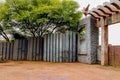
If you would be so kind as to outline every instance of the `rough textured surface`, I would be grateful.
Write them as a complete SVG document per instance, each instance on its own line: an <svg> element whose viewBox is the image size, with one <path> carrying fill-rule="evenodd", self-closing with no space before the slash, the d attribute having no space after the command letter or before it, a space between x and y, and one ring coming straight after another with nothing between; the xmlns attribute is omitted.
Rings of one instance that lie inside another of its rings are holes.
<svg viewBox="0 0 120 80"><path fill-rule="evenodd" d="M81 43L78 37L78 61L84 63L90 63L88 64L96 63L97 59L96 61L97 57L97 53L98 41L98 29L95 25L95 20L91 17L87 17L85 18L80 21L80 25L78 26L85 25L86 27L86 31L87 29L86 33L86 37L84 41L86 44L83 44L87 47L83 49L87 49L85 50L86 52L85 53L87 54L83 54L80 52L83 48L80 48L81 45L79 44Z"/></svg>
<svg viewBox="0 0 120 80"><path fill-rule="evenodd" d="M18 61L18 62L1 63L0 64L0 80L120 80L120 69L109 67L102 66L98 65L90 65L78 63L56 63L40 62L23 62Z"/></svg>
<svg viewBox="0 0 120 80"><path fill-rule="evenodd" d="M91 28L90 26L91 30L91 33L90 38L91 36L90 40L91 38L91 63L96 63L97 57L97 52L98 46L99 42L98 44L99 38L98 40L99 34L98 35L99 31L98 33L98 27L95 26L95 22L96 23L94 19L92 17L91 19Z"/></svg>
<svg viewBox="0 0 120 80"><path fill-rule="evenodd" d="M44 39L40 37L33 37L26 39L15 40L15 41L10 43L8 42L1 42L0 45L0 58L2 55L2 59L5 60L25 60L36 61L40 61L57 62L75 62L77 61L76 56L77 56L76 47L77 43L76 45L76 34L75 32L67 31L67 32L63 34L64 33L60 33L48 34L45 36L44 35Z"/></svg>
<svg viewBox="0 0 120 80"><path fill-rule="evenodd" d="M76 62L76 53L77 55L76 50L76 34L75 32L67 31L67 32L63 34L64 33L61 33L49 34L44 37L44 50L43 57L43 61L54 62Z"/></svg>
<svg viewBox="0 0 120 80"><path fill-rule="evenodd" d="M100 62L101 62L101 46L99 46L97 52L97 61Z"/></svg>

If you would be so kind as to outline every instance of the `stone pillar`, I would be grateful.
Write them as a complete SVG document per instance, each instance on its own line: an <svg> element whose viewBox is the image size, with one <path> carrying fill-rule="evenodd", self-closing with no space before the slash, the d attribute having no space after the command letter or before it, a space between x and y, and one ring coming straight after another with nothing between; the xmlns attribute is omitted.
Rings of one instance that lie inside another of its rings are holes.
<svg viewBox="0 0 120 80"><path fill-rule="evenodd" d="M88 17L87 17L81 20L79 26L78 30L81 26L81 25L85 25L86 29L86 35L85 40L81 41L80 40L78 37L78 60L79 62L91 64L96 63L97 55L98 41L98 36L99 38L98 32L98 28L95 26L96 20L94 20L94 18L90 16ZM83 44L81 46L81 43L85 43ZM85 47L80 47L83 46ZM82 52L83 51L85 52Z"/></svg>

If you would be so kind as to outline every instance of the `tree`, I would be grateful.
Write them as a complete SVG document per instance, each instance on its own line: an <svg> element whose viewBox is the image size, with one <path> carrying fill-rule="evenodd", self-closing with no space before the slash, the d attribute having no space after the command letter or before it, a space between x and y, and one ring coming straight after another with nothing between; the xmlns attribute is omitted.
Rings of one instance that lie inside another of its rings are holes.
<svg viewBox="0 0 120 80"><path fill-rule="evenodd" d="M75 1L71 0L6 0L6 2L2 4L4 9L0 9L0 14L2 14L2 17L0 19L1 22L7 21L8 23L6 25L9 23L10 26L6 26L8 27L12 29L14 29L11 27L15 27L20 29L21 31L26 32L32 34L32 36L42 36L46 34L51 33L64 28L64 29L69 30L75 31L77 30L77 26L78 22L81 17L82 13L76 9L80 8L79 7L77 3ZM4 13L6 14L3 14Z"/></svg>
<svg viewBox="0 0 120 80"><path fill-rule="evenodd" d="M9 19L8 14L9 16L8 11L8 6L7 8L6 4L0 3L0 35L4 36L2 37L6 39L6 41L10 42L9 41L9 39L6 33L5 32L5 31L10 29L8 29L9 23Z"/></svg>

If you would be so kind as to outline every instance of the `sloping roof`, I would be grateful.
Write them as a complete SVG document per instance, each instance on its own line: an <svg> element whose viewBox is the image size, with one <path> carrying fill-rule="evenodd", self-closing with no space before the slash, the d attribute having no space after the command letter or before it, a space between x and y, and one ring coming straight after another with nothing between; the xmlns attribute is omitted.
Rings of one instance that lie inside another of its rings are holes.
<svg viewBox="0 0 120 80"><path fill-rule="evenodd" d="M93 8L93 9L89 11L89 14L94 17L97 21L99 24L101 17L102 17L106 18L108 22L106 22L106 25L113 24L119 22L120 22L120 0L110 0L110 2L104 2L103 5L98 5L97 8ZM100 27L100 25L96 25L99 27Z"/></svg>

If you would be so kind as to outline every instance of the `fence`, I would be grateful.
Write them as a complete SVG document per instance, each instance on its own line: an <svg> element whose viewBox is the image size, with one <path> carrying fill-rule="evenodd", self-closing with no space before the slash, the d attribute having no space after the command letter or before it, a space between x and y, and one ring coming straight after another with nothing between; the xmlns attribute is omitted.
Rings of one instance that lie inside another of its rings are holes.
<svg viewBox="0 0 120 80"><path fill-rule="evenodd" d="M120 65L120 46L116 45L118 46L113 45L109 45L109 64L112 65Z"/></svg>
<svg viewBox="0 0 120 80"><path fill-rule="evenodd" d="M76 46L77 45L76 42L77 42L76 39L76 34L72 32L67 32L64 34L60 33L54 34L46 35L44 39L44 56L43 60L45 61L54 62L75 62L76 60L76 52L77 54L76 49L77 49Z"/></svg>
<svg viewBox="0 0 120 80"><path fill-rule="evenodd" d="M0 52L2 56L2 60L5 60L3 59L8 60L42 60L42 52L43 50L41 46L43 45L43 39L41 38L28 38L30 39L16 40L15 41L10 43L8 42L4 43L0 43Z"/></svg>
<svg viewBox="0 0 120 80"><path fill-rule="evenodd" d="M109 44L108 49L108 61L109 65L120 65L120 46L118 45L113 45ZM99 63L101 60L101 46L99 46L98 48L97 59Z"/></svg>
<svg viewBox="0 0 120 80"><path fill-rule="evenodd" d="M43 60L43 45L44 39L40 37L36 37L38 38L29 38L28 41L28 54L27 52L28 56L27 54L27 60L29 60L38 61Z"/></svg>
<svg viewBox="0 0 120 80"><path fill-rule="evenodd" d="M77 49L76 46L77 45L76 42L77 42L76 39L76 34L73 32L68 32L64 34L60 33L54 34L49 34L47 35L43 38L39 37L35 38L31 38L20 40L15 40L14 42L8 43L9 42L4 43L0 43L0 53L2 56L2 60L29 60L36 61L40 61L44 60L42 61L58 62L72 62L76 61L76 52L77 54L76 49Z"/></svg>
<svg viewBox="0 0 120 80"><path fill-rule="evenodd" d="M1 59L3 60L4 59L8 59L6 60L10 59L13 59L13 47L14 43L0 43L0 49Z"/></svg>

